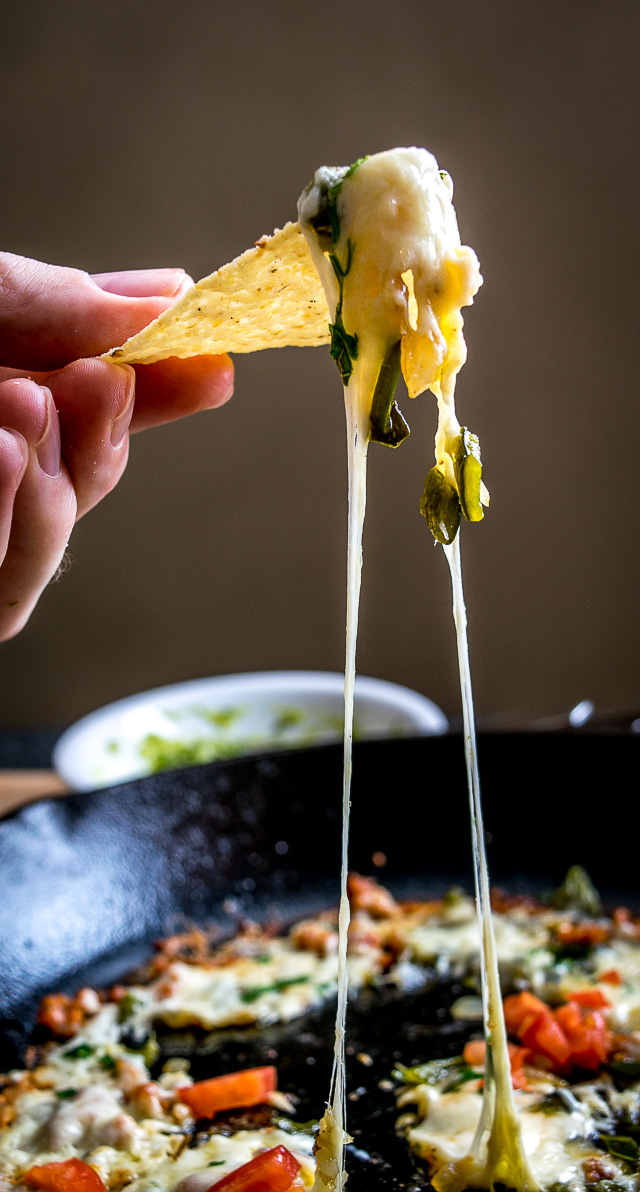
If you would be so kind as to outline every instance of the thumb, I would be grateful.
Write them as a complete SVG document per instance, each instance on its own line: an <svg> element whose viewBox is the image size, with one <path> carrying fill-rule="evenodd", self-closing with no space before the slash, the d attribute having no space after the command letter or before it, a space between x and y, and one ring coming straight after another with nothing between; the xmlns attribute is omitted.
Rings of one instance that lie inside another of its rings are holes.
<svg viewBox="0 0 640 1192"><path fill-rule="evenodd" d="M78 358L97 355L123 343L130 335L135 334L170 306L192 282L182 269L162 269L91 275L77 269L51 265L0 251L0 364L22 369L55 370Z"/></svg>

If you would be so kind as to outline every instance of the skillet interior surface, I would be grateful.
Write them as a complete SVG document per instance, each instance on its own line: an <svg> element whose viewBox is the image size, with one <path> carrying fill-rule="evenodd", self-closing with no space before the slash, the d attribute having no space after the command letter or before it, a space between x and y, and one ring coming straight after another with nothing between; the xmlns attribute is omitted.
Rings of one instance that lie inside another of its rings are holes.
<svg viewBox="0 0 640 1192"><path fill-rule="evenodd" d="M149 940L190 920L217 923L229 933L240 917L286 922L337 901L342 750L332 746L239 759L160 775L102 791L32 804L0 823L0 1071L19 1062L34 1023L35 1008L41 992L111 983L149 953ZM608 900L637 903L635 830L630 783L639 756L640 742L635 737L516 735L482 737L479 752L492 879L518 889L538 889L559 883L569 863L583 863ZM351 868L371 874L373 853L384 852L388 864L378 875L397 894L411 896L441 891L455 882L471 888L470 846L464 764L459 736L361 743L355 748ZM348 1069L351 1188L418 1187L426 1180L394 1132L395 1102L388 1080L396 1060L410 1065L430 1056L458 1054L471 1029L448 1018L447 1007L461 989L436 983L402 997L388 989L363 991L350 1005ZM190 1054L195 1079L237 1067L273 1062L279 1067L279 1086L300 1096L299 1121L320 1116L331 1067L334 1007L329 1006L286 1025L205 1034L164 1035L162 1055Z"/></svg>

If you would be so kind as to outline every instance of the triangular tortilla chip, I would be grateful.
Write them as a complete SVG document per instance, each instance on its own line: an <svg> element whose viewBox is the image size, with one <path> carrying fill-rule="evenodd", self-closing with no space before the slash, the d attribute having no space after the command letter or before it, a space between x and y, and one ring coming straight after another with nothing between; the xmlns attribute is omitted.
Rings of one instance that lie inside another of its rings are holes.
<svg viewBox="0 0 640 1192"><path fill-rule="evenodd" d="M264 237L251 249L196 284L166 312L119 348L113 349L107 356L122 363L149 363L166 358L235 352L250 352L266 348L289 346L314 346L329 343L329 314L323 290L305 239L298 224L289 223L270 237Z"/></svg>

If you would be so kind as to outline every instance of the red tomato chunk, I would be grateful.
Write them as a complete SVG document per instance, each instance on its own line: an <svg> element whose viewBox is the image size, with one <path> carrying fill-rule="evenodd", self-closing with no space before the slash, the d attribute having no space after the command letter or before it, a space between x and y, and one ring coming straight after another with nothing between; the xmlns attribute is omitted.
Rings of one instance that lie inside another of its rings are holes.
<svg viewBox="0 0 640 1192"><path fill-rule="evenodd" d="M286 1192L291 1186L300 1169L300 1165L293 1155L281 1144L256 1156L251 1160L215 1183L215 1192Z"/></svg>
<svg viewBox="0 0 640 1192"><path fill-rule="evenodd" d="M42 1165L32 1167L24 1174L23 1181L33 1187L45 1190L45 1192L106 1192L105 1185L97 1174L89 1165L77 1158L73 1158L62 1162L52 1162Z"/></svg>
<svg viewBox="0 0 640 1192"><path fill-rule="evenodd" d="M277 1074L274 1066L250 1069L201 1081L190 1086L180 1087L177 1091L179 1099L189 1107L196 1118L213 1118L215 1114L226 1110L249 1107L264 1103L277 1086Z"/></svg>

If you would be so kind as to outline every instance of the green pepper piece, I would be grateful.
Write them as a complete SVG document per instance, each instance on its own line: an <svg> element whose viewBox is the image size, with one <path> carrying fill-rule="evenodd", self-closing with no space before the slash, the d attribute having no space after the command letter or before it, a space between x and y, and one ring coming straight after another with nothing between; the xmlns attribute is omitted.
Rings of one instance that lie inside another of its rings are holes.
<svg viewBox="0 0 640 1192"><path fill-rule="evenodd" d="M131 992L127 992L121 1000L118 1009L118 1023L123 1024L131 1017L135 1010L141 1007L143 1003L141 999Z"/></svg>
<svg viewBox="0 0 640 1192"><path fill-rule="evenodd" d="M397 405L393 398L401 372L401 340L397 340L387 351L381 365L373 396L370 417L370 440L396 448L408 436L410 430Z"/></svg>
<svg viewBox="0 0 640 1192"><path fill-rule="evenodd" d="M461 507L459 497L455 489L447 480L439 468L435 465L426 476L423 495L420 501L420 512L424 516L435 539L443 545L450 545L454 540L459 528L461 517Z"/></svg>
<svg viewBox="0 0 640 1192"><path fill-rule="evenodd" d="M485 518L480 498L480 490L482 470L479 441L477 436L471 433L466 427L462 427L460 433L446 447L453 461L455 478L462 512L468 521L479 521Z"/></svg>
<svg viewBox="0 0 640 1192"><path fill-rule="evenodd" d="M310 979L309 975L304 974L297 976L283 979L268 985L248 987L240 991L240 1001L250 1004L256 1001L265 994L273 992L282 992L292 986L304 983L308 983Z"/></svg>
<svg viewBox="0 0 640 1192"><path fill-rule="evenodd" d="M551 904L560 909L573 909L588 915L597 916L602 913L602 905L600 897L589 876L585 869L578 864L570 867L562 884L551 897Z"/></svg>

